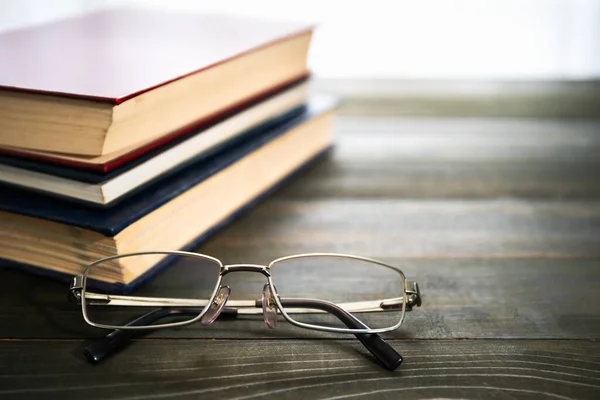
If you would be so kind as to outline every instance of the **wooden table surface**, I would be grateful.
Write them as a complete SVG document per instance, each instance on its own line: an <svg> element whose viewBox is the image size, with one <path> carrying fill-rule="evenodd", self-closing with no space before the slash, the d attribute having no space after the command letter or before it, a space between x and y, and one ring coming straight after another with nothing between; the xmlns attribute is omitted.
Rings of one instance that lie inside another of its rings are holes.
<svg viewBox="0 0 600 400"><path fill-rule="evenodd" d="M420 282L424 305L408 315L402 329L383 336L404 356L404 364L394 372L383 370L354 337L303 330L286 325L270 331L256 318L220 321L208 328L197 325L162 331L132 342L124 351L95 366L84 360L81 350L85 341L105 333L84 324L79 309L66 301L67 285L9 270L0 270L0 398L88 399L221 398L311 399L374 398L596 399L600 398L600 157L600 124L594 121L521 119L405 119L343 116L337 120L336 150L318 165L202 245L198 250L228 262L263 263L280 256L303 252L343 252L377 258L400 267L408 277Z"/></svg>

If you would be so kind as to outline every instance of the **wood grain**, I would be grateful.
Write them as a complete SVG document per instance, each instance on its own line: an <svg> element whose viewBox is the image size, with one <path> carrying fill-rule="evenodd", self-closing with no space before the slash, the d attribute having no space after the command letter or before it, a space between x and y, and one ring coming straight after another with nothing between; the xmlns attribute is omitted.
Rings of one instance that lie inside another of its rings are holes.
<svg viewBox="0 0 600 400"><path fill-rule="evenodd" d="M408 314L402 329L383 335L406 359L397 372L383 370L353 336L314 332L280 323L276 330L267 330L260 317L219 318L210 328L197 325L157 332L131 343L125 350L99 365L92 366L81 357L84 343L107 332L86 326L77 307L66 302L68 284L12 270L0 270L0 398L97 398L108 399L185 398L292 399L389 398L594 399L600 397L600 126L595 121L518 119L419 119L342 117L338 124L338 148L329 158L197 248L228 263L264 263L281 256L306 252L342 252L378 258L403 270L408 278L420 282L424 306ZM236 295L258 298L265 278L244 273L230 274L226 280ZM377 282L366 276L361 283L376 290ZM193 285L192 278L175 277L181 285Z"/></svg>
<svg viewBox="0 0 600 400"><path fill-rule="evenodd" d="M600 396L600 344L591 341L495 340L462 341L448 340L394 341L393 345L405 358L403 365L395 372L383 371L356 341L298 340L294 341L260 340L246 341L204 340L147 340L134 342L127 351L95 367L76 357L78 342L47 342L0 343L0 398L7 399L38 397L48 399L80 398L101 399L205 398L249 399L254 398L275 399L298 398L328 399L347 398L409 399L435 397L443 393L446 398L472 398L477 397L497 399L526 398L592 399Z"/></svg>
<svg viewBox="0 0 600 400"><path fill-rule="evenodd" d="M315 91L336 94L342 98L341 112L345 115L357 115L371 117L375 115L391 117L403 116L410 117L418 116L438 118L443 117L471 117L480 118L484 116L512 118L600 118L600 100L599 96L600 86L598 81L546 81L541 82L507 81L500 81L452 80L422 81L412 79L401 80L380 78L369 79L336 79L318 80L313 82Z"/></svg>
<svg viewBox="0 0 600 400"><path fill-rule="evenodd" d="M286 189L284 195L293 198L399 198L403 199L492 198L535 198L554 199L599 197L600 193L600 141L598 137L600 125L597 121L529 120L468 118L460 119L413 119L407 118L346 117L338 119L336 148L330 158Z"/></svg>
<svg viewBox="0 0 600 400"><path fill-rule="evenodd" d="M257 207L249 216L233 224L199 250L223 259L226 262L267 262L278 257L296 253L329 251L356 254L377 258L498 258L547 258L600 257L600 201L558 201L507 199L481 200L449 200L343 199L286 200L278 198Z"/></svg>

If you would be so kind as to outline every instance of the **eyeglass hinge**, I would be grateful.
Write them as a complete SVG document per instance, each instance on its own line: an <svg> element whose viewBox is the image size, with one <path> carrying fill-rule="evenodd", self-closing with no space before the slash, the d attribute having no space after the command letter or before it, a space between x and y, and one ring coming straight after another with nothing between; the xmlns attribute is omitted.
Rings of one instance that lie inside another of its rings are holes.
<svg viewBox="0 0 600 400"><path fill-rule="evenodd" d="M406 311L412 311L413 306L421 307L422 302L420 292L417 282L413 281L407 281L406 283L407 287L406 292L407 297L406 306Z"/></svg>
<svg viewBox="0 0 600 400"><path fill-rule="evenodd" d="M81 292L83 288L83 277L82 275L78 275L74 277L73 276L70 287L69 294L68 298L70 302L74 302L80 304L81 302Z"/></svg>
<svg viewBox="0 0 600 400"><path fill-rule="evenodd" d="M417 283L413 281L407 281L405 296L406 294L406 301L401 297L382 301L379 307L384 310L396 310L401 309L403 301L404 303L405 311L412 311L414 306L421 307L421 298L419 289Z"/></svg>

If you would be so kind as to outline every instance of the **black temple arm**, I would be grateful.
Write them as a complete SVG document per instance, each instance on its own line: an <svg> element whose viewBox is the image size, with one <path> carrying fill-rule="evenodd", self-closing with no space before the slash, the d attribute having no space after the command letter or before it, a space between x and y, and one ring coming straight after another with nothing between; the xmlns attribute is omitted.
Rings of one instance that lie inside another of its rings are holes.
<svg viewBox="0 0 600 400"><path fill-rule="evenodd" d="M133 338L142 336L151 332L153 330L148 330L116 329L100 339L95 340L84 348L84 353L90 362L94 363L98 363L108 356L118 351L122 348ZM190 316L195 317L201 313L203 309L186 308L182 309L172 308L160 308L151 311L128 323L126 326L144 326L151 325L157 321L164 318L178 316ZM223 309L222 314L237 314L237 309L227 307Z"/></svg>
<svg viewBox="0 0 600 400"><path fill-rule="evenodd" d="M335 316L346 325L349 329L370 329L350 313L332 303L315 300L303 299L280 299L283 306L293 308L310 308L325 311ZM395 349L386 342L377 334L356 333L354 334L369 351L389 370L394 370L399 367L403 360L402 356L395 351Z"/></svg>
<svg viewBox="0 0 600 400"><path fill-rule="evenodd" d="M124 347L130 339L149 333L150 330L134 330L118 329L111 332L104 337L93 342L84 348L84 353L91 362L97 363ZM317 300L295 299L280 299L283 307L317 309L328 312L336 317L351 329L370 329L350 313L332 303ZM403 361L402 356L377 334L356 333L354 334L369 351L389 370L395 370ZM203 310L195 309L160 308L149 312L130 322L125 326L148 326L163 318L174 316L191 315L196 316ZM237 308L224 307L222 314L237 314Z"/></svg>

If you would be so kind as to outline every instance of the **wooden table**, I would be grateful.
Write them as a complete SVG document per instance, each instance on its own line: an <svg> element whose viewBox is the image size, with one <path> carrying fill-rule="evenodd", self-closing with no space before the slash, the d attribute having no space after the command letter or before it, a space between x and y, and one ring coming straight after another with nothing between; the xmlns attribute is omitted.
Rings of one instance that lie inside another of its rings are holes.
<svg viewBox="0 0 600 400"><path fill-rule="evenodd" d="M381 368L353 336L319 333L286 326L270 331L258 320L218 321L208 329L199 325L160 332L134 342L122 352L96 366L86 362L81 353L84 340L104 334L82 322L79 309L66 301L67 285L14 271L0 270L0 398L91 399L208 398L330 399L371 397L381 399L449 397L455 398L600 399L600 148L600 123L580 120L442 119L374 118L345 116L338 120L337 149L327 159L197 249L227 261L264 263L282 255L316 251L353 253L381 259L398 266L422 287L424 306L409 314L402 329L384 336L405 358L403 365L392 373Z"/></svg>

